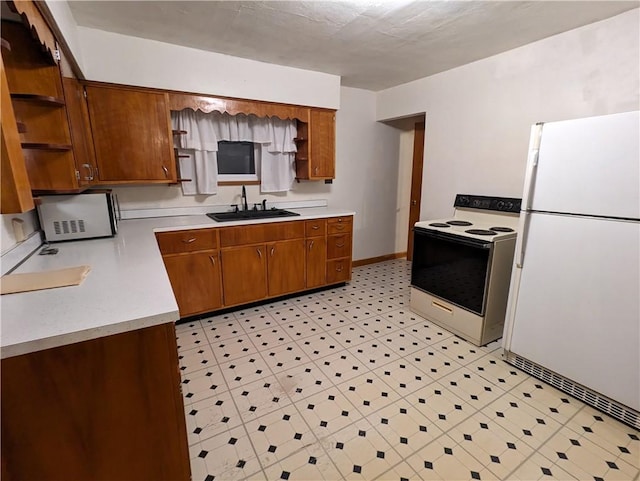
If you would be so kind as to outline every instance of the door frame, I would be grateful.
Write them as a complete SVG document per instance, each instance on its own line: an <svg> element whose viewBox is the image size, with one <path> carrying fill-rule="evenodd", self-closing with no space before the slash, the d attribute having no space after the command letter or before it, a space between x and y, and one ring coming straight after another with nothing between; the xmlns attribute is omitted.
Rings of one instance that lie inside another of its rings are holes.
<svg viewBox="0 0 640 481"><path fill-rule="evenodd" d="M420 208L422 188L423 163L426 119L415 123L414 128L414 134L413 153L409 212L407 253L407 261L412 260L413 252L413 227L420 217Z"/></svg>

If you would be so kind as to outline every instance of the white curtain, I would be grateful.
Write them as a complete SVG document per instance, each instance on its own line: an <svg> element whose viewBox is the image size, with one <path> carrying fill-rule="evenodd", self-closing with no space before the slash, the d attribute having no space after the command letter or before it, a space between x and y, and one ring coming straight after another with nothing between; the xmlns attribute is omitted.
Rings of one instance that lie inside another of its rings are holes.
<svg viewBox="0 0 640 481"><path fill-rule="evenodd" d="M175 145L180 155L180 177L193 180L182 183L183 195L216 194L218 179L217 159L218 141L249 141L260 145L261 179L261 192L281 192L291 190L295 177L295 158L296 146L294 140L297 134L295 120L283 120L276 117L262 118L252 115L239 114L234 116L225 113L215 112L207 113L187 109L171 112L173 128L177 130L183 130L188 133L175 137Z"/></svg>

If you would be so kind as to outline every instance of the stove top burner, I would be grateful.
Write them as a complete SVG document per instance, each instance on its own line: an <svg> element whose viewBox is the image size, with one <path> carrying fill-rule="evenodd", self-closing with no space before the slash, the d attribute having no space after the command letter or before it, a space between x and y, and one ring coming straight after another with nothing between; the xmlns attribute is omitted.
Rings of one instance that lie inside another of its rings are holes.
<svg viewBox="0 0 640 481"><path fill-rule="evenodd" d="M434 223L430 223L429 226L444 228L448 228L451 226L447 223L443 223L435 222Z"/></svg>
<svg viewBox="0 0 640 481"><path fill-rule="evenodd" d="M464 232L466 232L472 234L489 236L496 235L497 235L497 232L493 231L493 230L477 229L469 229Z"/></svg>
<svg viewBox="0 0 640 481"><path fill-rule="evenodd" d="M455 226L469 226L473 225L471 222L459 220L451 220L446 222L447 224Z"/></svg>
<svg viewBox="0 0 640 481"><path fill-rule="evenodd" d="M497 232L514 232L514 229L506 227L496 226L498 227L490 227L490 230Z"/></svg>

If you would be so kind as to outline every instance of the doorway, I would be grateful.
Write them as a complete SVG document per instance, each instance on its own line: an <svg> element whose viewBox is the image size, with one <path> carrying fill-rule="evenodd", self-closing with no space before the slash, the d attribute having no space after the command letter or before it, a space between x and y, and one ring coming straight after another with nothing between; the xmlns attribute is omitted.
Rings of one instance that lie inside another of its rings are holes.
<svg viewBox="0 0 640 481"><path fill-rule="evenodd" d="M407 255L407 260L410 261L413 257L413 225L420 220L420 209L422 186L423 163L424 151L425 129L425 121L415 122L413 148L411 181L409 213Z"/></svg>

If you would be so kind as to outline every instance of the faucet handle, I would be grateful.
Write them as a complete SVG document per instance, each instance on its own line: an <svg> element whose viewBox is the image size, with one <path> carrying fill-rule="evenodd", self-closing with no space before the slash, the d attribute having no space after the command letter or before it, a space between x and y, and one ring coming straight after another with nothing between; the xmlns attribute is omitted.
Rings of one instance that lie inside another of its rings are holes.
<svg viewBox="0 0 640 481"><path fill-rule="evenodd" d="M261 203L262 203L262 210L266 210L266 201L267 203L266 199L263 199Z"/></svg>
<svg viewBox="0 0 640 481"><path fill-rule="evenodd" d="M239 212L238 204L231 204L231 207L233 207L235 213Z"/></svg>

